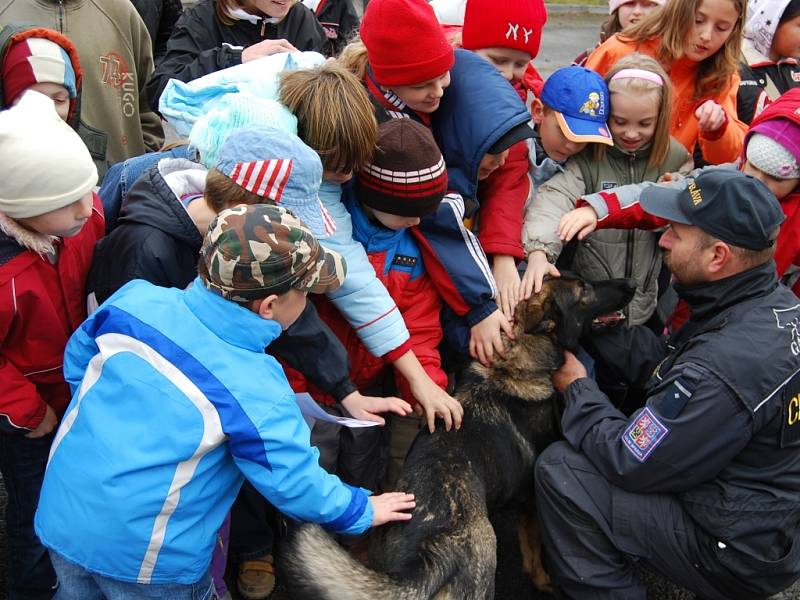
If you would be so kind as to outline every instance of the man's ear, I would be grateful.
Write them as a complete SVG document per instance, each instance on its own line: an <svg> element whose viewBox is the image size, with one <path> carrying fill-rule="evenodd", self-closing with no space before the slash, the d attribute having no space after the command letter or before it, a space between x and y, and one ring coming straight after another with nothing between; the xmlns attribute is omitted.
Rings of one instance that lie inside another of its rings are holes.
<svg viewBox="0 0 800 600"><path fill-rule="evenodd" d="M530 108L533 120L536 126L538 126L541 124L544 114L544 106L541 100L536 97L532 102Z"/></svg>
<svg viewBox="0 0 800 600"><path fill-rule="evenodd" d="M710 249L713 253L711 260L708 264L708 271L712 274L717 274L728 266L734 257L733 253L730 247L727 243L720 241L716 241Z"/></svg>
<svg viewBox="0 0 800 600"><path fill-rule="evenodd" d="M252 307L262 319L272 320L274 315L274 307L278 299L278 295L272 294L261 300L260 305Z"/></svg>

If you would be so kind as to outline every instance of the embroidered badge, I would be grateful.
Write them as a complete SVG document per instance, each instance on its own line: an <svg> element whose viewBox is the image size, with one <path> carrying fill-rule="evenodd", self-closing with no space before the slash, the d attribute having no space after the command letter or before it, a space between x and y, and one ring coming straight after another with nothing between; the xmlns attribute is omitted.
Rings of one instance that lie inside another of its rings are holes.
<svg viewBox="0 0 800 600"><path fill-rule="evenodd" d="M669 432L669 429L659 421L657 417L653 414L649 407L646 407L636 418L623 433L622 437L622 441L630 451L640 462L644 462L651 453L661 442Z"/></svg>
<svg viewBox="0 0 800 600"><path fill-rule="evenodd" d="M598 111L602 113L599 109L601 108L601 98L599 93L595 92L590 92L588 96L588 100L580 107L579 112L587 114L591 116L597 116Z"/></svg>
<svg viewBox="0 0 800 600"><path fill-rule="evenodd" d="M601 191L604 191L612 189L617 187L618 186L617 182L613 181L602 181L601 184Z"/></svg>
<svg viewBox="0 0 800 600"><path fill-rule="evenodd" d="M783 389L783 424L781 434L781 447L783 448L800 445L800 372L796 372Z"/></svg>

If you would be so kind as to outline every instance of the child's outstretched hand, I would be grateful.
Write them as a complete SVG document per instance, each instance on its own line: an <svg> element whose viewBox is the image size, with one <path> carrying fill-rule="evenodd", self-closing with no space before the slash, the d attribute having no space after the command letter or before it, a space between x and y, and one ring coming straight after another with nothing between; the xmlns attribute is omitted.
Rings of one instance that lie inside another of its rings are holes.
<svg viewBox="0 0 800 600"><path fill-rule="evenodd" d="M495 255L493 259L493 275L498 287L498 293L497 304L500 309L508 320L512 320L516 306L521 298L520 295L520 287L521 281L514 257L507 255Z"/></svg>
<svg viewBox="0 0 800 600"><path fill-rule="evenodd" d="M540 293L545 275L550 275L554 277L560 277L560 273L556 267L548 261L545 251L535 250L529 254L527 267L522 279L521 288L521 294L523 299L529 299L532 293Z"/></svg>
<svg viewBox="0 0 800 600"><path fill-rule="evenodd" d="M422 410L430 432L435 431L435 420L438 415L445 421L445 431L449 431L454 425L456 429L460 429L463 416L463 408L459 402L439 386L427 375L414 381L409 380L409 385L412 393Z"/></svg>
<svg viewBox="0 0 800 600"><path fill-rule="evenodd" d="M596 229L598 220L596 212L593 207L587 205L570 211L562 217L557 229L557 235L562 241L567 242L577 235L578 239L582 240L588 235Z"/></svg>
<svg viewBox="0 0 800 600"><path fill-rule="evenodd" d="M412 412L410 404L399 398L395 397L382 397L364 396L359 391L354 391L340 401L342 405L350 414L354 419L373 421L384 426L386 420L375 413L391 412L404 417Z"/></svg>
<svg viewBox="0 0 800 600"><path fill-rule="evenodd" d="M702 132L713 132L718 130L726 121L727 117L724 109L715 100L708 100L695 109L695 116L698 120L699 127Z"/></svg>
<svg viewBox="0 0 800 600"><path fill-rule="evenodd" d="M372 524L373 527L378 526L395 521L406 521L412 518L411 510L415 507L415 498L413 494L402 492L390 492L375 496L370 496L369 499L373 507L374 512Z"/></svg>
<svg viewBox="0 0 800 600"><path fill-rule="evenodd" d="M484 366L489 366L493 360L495 352L502 357L504 351L501 331L505 332L509 338L514 339L511 323L501 310L497 310L472 327L470 333L469 352L472 357L478 359Z"/></svg>

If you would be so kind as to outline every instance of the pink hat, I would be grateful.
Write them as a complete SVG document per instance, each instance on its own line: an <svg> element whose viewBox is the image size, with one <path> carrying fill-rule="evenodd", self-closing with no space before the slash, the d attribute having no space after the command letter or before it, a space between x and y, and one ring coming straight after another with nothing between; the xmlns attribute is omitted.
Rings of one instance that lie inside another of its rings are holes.
<svg viewBox="0 0 800 600"><path fill-rule="evenodd" d="M415 84L433 79L449 71L454 62L454 53L431 7L426 0L371 0L363 17L360 32L361 38L367 50L369 64L378 83L386 86Z"/></svg>
<svg viewBox="0 0 800 600"><path fill-rule="evenodd" d="M635 0L609 0L609 14L613 14L619 7L630 2L637 1ZM664 6L667 0L649 0L660 6Z"/></svg>
<svg viewBox="0 0 800 600"><path fill-rule="evenodd" d="M493 47L511 48L529 53L533 59L537 56L540 46L542 31L547 19L547 13L543 0L467 0L462 35L462 44L465 49L474 50Z"/></svg>

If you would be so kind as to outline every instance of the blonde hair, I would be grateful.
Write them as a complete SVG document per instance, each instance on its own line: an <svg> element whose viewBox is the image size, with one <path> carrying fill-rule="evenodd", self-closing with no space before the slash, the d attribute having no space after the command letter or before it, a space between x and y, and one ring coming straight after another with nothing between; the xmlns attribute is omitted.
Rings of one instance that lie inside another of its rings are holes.
<svg viewBox="0 0 800 600"><path fill-rule="evenodd" d="M632 95L658 94L658 109L655 129L650 142L651 148L648 163L649 167L657 167L663 164L668 156L670 145L671 84L670 79L661 65L654 58L638 53L634 53L624 57L618 61L606 75L605 80L608 86L611 103L610 114L613 119L614 107L613 94L621 92L626 92ZM660 77L663 82L661 86L642 78L626 78L612 81L614 75L625 69L639 69L651 72ZM595 156L600 160L604 159L606 146L602 144L595 144Z"/></svg>
<svg viewBox="0 0 800 600"><path fill-rule="evenodd" d="M687 33L692 28L696 12L703 0L671 0L663 6L654 10L637 24L619 34L620 40L641 43L656 37L660 37L660 44L657 59L668 68L675 61L684 56L684 46ZM743 30L746 14L746 5L744 0L731 0L738 12L738 17L726 41L718 51L700 63L695 80L694 100L709 95L716 95L729 85L733 75L738 72L738 65L740 58Z"/></svg>
<svg viewBox="0 0 800 600"><path fill-rule="evenodd" d="M378 137L378 130L373 107L365 88L353 73L333 61L314 69L286 72L281 75L279 99L298 119L298 136L319 154L325 169L333 171L356 171L371 159Z"/></svg>
<svg viewBox="0 0 800 600"><path fill-rule="evenodd" d="M272 200L258 195L245 189L237 184L227 176L215 168L211 168L208 172L206 178L206 186L204 192L204 197L208 206L217 214L229 207L243 204L247 205L262 204L273 204Z"/></svg>
<svg viewBox="0 0 800 600"><path fill-rule="evenodd" d="M355 75L360 82L366 80L366 73L369 66L367 51L366 47L357 34L343 49L337 58L337 62L343 67Z"/></svg>

